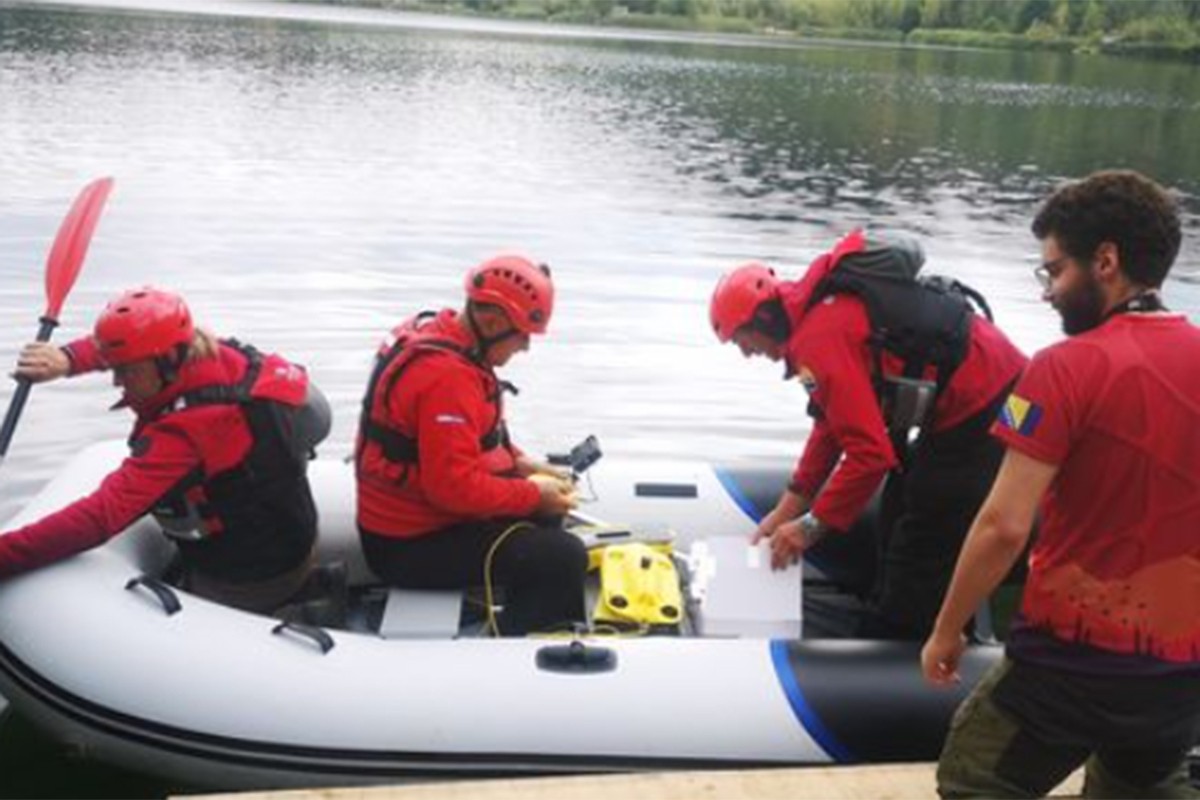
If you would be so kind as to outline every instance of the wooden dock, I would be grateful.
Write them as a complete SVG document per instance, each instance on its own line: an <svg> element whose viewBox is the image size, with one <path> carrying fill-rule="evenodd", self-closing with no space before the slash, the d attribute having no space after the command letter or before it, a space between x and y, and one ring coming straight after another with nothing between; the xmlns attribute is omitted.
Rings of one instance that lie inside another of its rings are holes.
<svg viewBox="0 0 1200 800"><path fill-rule="evenodd" d="M719 771L642 773L540 778L471 780L370 787L337 788L191 796L187 800L611 800L630 797L641 800L763 800L767 798L821 798L825 800L908 800L912 798L936 798L934 763L850 767L820 767ZM1082 771L1077 771L1051 795L1058 797L1078 797L1082 786Z"/></svg>

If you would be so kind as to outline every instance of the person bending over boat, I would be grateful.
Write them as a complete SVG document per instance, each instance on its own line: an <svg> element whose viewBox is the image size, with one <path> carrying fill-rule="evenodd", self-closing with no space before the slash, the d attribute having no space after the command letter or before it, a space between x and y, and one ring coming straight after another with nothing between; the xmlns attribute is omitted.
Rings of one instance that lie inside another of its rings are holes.
<svg viewBox="0 0 1200 800"><path fill-rule="evenodd" d="M904 237L875 242L856 230L814 261L799 280L783 280L761 263L744 264L721 278L711 298L710 321L720 342L737 344L744 356L785 362L785 379L797 378L807 392L814 426L787 488L753 533L752 542L769 539L773 568L787 568L830 531L848 531L886 477L880 567L854 635L869 638L922 640L931 628L965 533L995 474L1002 450L987 432L1026 359L995 325L971 310L968 294L986 310L986 304L971 290L947 279L915 279L924 258L919 243ZM910 448L910 432L918 426L922 434Z"/></svg>
<svg viewBox="0 0 1200 800"><path fill-rule="evenodd" d="M498 633L519 635L584 621L583 589L588 557L580 539L562 530L561 518L574 506L574 493L565 475L526 456L509 438L504 418L502 395L510 387L493 372L530 346L531 336L545 334L553 311L554 289L548 268L516 255L502 255L483 262L465 276L466 308L423 312L396 327L380 348L365 396L356 448L357 518L365 558L375 574L394 586L421 589L452 589L497 584L506 588L505 610L493 623Z"/></svg>
<svg viewBox="0 0 1200 800"><path fill-rule="evenodd" d="M1179 251L1182 235L1177 203L1159 185L1134 172L1108 170L1062 186L1044 204L1031 224L1044 260L1036 273L1069 338L1036 354L992 431L1007 447L998 477L967 538L943 607L921 655L924 676L934 684L954 683L963 651L962 624L1022 553L1039 504L1043 517L1029 557L1029 576L1006 646L1006 657L987 673L957 712L938 766L938 790L942 797L1043 797L1085 762L1084 797L1199 797L1189 785L1183 764L1200 731L1200 372L1200 329L1164 307L1159 291Z"/></svg>
<svg viewBox="0 0 1200 800"><path fill-rule="evenodd" d="M91 494L36 522L0 537L0 578L42 566L99 545L150 511L178 545L185 589L204 598L252 612L269 613L289 600L305 582L313 563L317 516L305 471L311 449L329 432L329 407L302 367L231 340L219 340L194 326L191 313L181 296L151 286L127 291L108 304L95 323L94 333L60 348L44 343L27 344L19 356L16 373L37 383L109 368L123 396L114 408L129 407L135 415L128 457Z"/></svg>

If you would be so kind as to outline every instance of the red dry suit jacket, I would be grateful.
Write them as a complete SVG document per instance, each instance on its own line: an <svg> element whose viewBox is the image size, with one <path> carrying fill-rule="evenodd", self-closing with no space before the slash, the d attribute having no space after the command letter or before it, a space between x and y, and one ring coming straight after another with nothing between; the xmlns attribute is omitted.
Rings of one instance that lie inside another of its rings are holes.
<svg viewBox="0 0 1200 800"><path fill-rule="evenodd" d="M205 484L242 465L255 443L246 415L238 405L222 404L175 409L176 401L185 393L210 385L236 385L245 375L249 364L244 354L222 342L216 358L188 361L179 368L178 378L150 399L136 404L121 402L117 407L128 405L136 414L129 456L90 494L33 523L0 536L0 577L6 577L39 567L102 544L176 492L202 509L209 507ZM298 565L315 541L315 517L309 530L289 531L290 543L266 542L259 548L253 540L268 533L264 530L223 530L220 516L205 520L210 533L209 540L189 544L184 555L204 563L214 551L234 547L234 563L215 563L214 577L240 581L268 577ZM265 357L262 371L269 394L296 407L304 402L308 380L305 370L274 355ZM72 375L106 368L92 339L84 338L67 345ZM294 487L311 504L306 483L301 475L302 486Z"/></svg>
<svg viewBox="0 0 1200 800"><path fill-rule="evenodd" d="M373 533L401 538L415 537L466 521L489 518L530 516L539 504L540 492L534 483L514 476L519 449L505 442L484 451L481 439L503 421L499 382L492 370L455 351L429 349L410 357L400 377L391 388L385 372L368 403L373 420L416 440L418 456L415 464L399 464L386 459L379 444L365 440L360 432L358 446L357 517L360 528ZM473 344L459 323L456 311L445 308L420 328L420 337L445 341L467 350ZM406 359L402 354L392 362L393 368ZM391 347L390 339L380 349L381 354Z"/></svg>
<svg viewBox="0 0 1200 800"><path fill-rule="evenodd" d="M849 529L889 471L899 463L888 435L873 380L873 356L869 338L872 329L864 302L848 292L829 296L807 309L814 290L842 256L854 251L854 237L848 237L835 250L814 260L801 280L781 284L781 296L793 331L784 347L789 377L798 377L820 413L793 474L789 488L815 501L810 511L833 529ZM937 399L934 409L934 432L944 431L982 411L1019 375L1028 359L991 323L981 316L972 316L968 352ZM881 363L885 376L903 375L903 361L884 350ZM926 377L937 375L932 367Z"/></svg>

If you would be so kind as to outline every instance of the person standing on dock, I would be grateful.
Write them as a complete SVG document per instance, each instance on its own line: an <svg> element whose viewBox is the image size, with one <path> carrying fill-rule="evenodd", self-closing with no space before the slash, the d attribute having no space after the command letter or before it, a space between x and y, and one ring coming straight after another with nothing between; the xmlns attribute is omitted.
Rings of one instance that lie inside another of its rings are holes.
<svg viewBox="0 0 1200 800"><path fill-rule="evenodd" d="M494 370L529 348L532 337L546 333L554 305L554 288L548 268L517 255L500 255L470 270L465 279L466 308L424 312L397 326L379 349L364 399L356 449L357 519L366 562L379 577L397 587L416 589L460 589L498 584L507 591L503 614L490 619L494 633L519 635L584 622L583 590L588 558L582 540L563 531L561 519L574 505L574 491L566 475L525 455L510 439L503 414L503 394L512 387L498 378Z"/></svg>
<svg viewBox="0 0 1200 800"><path fill-rule="evenodd" d="M848 532L886 477L880 568L858 629L847 633L862 638L922 640L931 628L965 533L990 485L1003 451L987 432L1026 359L988 318L973 311L971 299L986 312L986 304L976 292L949 279L916 277L925 259L919 243L907 237L872 238L856 230L811 264L799 281L782 280L767 266L750 262L721 277L710 302L710 322L721 343L734 342L746 357L762 357L786 363L785 379L797 378L809 395L813 429L787 488L754 532L753 542L769 539L775 569L788 567L830 532Z"/></svg>
<svg viewBox="0 0 1200 800"><path fill-rule="evenodd" d="M1024 550L1039 505L1043 518L1029 558L1029 578L1006 645L1006 658L984 677L955 715L938 768L941 797L1032 797L1045 795L1081 764L1086 764L1084 797L1197 797L1182 768L1200 730L1200 369L1200 328L1165 308L1159 291L1181 247L1181 225L1175 201L1159 185L1132 171L1106 171L1066 185L1049 197L1033 220L1032 231L1041 242L1042 264L1034 271L1069 338L1038 353L1007 401L993 434L1008 448L996 481L970 532L941 611L920 658L926 679L938 685L955 681L964 647L960 627Z"/></svg>

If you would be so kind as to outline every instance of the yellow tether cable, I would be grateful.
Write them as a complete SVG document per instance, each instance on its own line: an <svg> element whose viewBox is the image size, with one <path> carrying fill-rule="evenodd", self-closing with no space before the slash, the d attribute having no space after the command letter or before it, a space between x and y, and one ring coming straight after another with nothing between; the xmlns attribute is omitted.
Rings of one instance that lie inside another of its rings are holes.
<svg viewBox="0 0 1200 800"><path fill-rule="evenodd" d="M484 578L485 600L488 626L491 630L494 637L501 637L496 618L493 597L493 592L491 562L495 553L499 547L512 533L523 528L535 528L533 524L527 521L519 521L505 529L490 546L484 560Z"/></svg>

